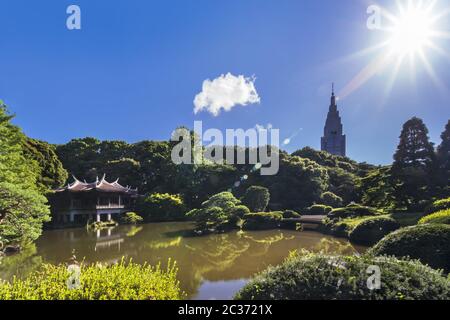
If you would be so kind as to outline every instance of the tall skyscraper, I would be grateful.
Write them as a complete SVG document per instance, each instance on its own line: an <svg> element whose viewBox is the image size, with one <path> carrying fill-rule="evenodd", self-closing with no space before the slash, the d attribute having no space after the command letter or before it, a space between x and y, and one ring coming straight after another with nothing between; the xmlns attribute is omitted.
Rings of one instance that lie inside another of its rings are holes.
<svg viewBox="0 0 450 320"><path fill-rule="evenodd" d="M346 156L346 137L343 133L343 127L339 113L338 109L337 111L336 98L334 92L334 85L333 83L331 102L324 129L324 135L321 139L321 150L326 151L334 155Z"/></svg>

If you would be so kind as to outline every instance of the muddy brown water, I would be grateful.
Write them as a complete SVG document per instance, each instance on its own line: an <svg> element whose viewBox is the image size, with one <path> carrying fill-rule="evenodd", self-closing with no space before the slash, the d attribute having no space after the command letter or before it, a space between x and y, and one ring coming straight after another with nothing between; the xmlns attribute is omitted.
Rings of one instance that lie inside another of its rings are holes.
<svg viewBox="0 0 450 320"><path fill-rule="evenodd" d="M70 229L45 231L35 244L24 249L20 254L2 259L0 266L0 279L9 280L14 276L23 277L44 262L54 264L67 262L74 249L78 260L89 262L114 263L124 258L132 258L134 262L166 265L169 259L176 262L179 269L178 276L182 288L190 299L231 299L237 291L245 285L252 276L271 265L281 264L291 251L302 249L349 254L365 251L364 247L352 245L347 240L334 238L317 232L309 231L300 232L284 230L277 230L246 232L238 231L222 234L215 234L199 237L193 237L190 232L194 226L190 223L157 223L135 226L120 226L113 229L95 232L84 229Z"/></svg>

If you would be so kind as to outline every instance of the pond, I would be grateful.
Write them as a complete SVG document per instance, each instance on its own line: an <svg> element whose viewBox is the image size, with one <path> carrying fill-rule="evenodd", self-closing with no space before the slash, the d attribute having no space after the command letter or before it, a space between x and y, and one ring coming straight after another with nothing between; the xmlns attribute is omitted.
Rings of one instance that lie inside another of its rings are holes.
<svg viewBox="0 0 450 320"><path fill-rule="evenodd" d="M111 229L94 232L83 229L69 229L45 231L35 244L24 249L21 254L3 259L0 266L0 278L8 280L15 275L22 277L37 267L43 262L56 264L68 261L74 249L78 260L89 262L113 263L125 258L132 258L134 262L141 263L147 262L154 265L160 262L164 268L169 260L176 261L179 269L178 276L182 288L190 299L231 299L238 290L256 273L272 265L280 264L293 250L300 249L350 254L365 251L364 247L351 245L347 240L335 238L311 231L300 232L284 230L278 230L247 232L238 231L222 234L216 234L199 237L190 236L193 225L189 223L157 223L135 226L121 226Z"/></svg>

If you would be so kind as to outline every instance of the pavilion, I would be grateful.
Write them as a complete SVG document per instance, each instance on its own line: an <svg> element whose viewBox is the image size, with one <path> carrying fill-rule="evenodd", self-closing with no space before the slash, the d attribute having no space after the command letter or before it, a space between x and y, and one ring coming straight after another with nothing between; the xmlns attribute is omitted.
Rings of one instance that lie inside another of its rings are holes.
<svg viewBox="0 0 450 320"><path fill-rule="evenodd" d="M109 221L129 211L134 207L138 194L137 189L133 189L129 186L125 187L119 184L118 179L111 183L106 180L106 174L100 181L97 177L96 181L91 183L83 182L74 177L74 182L62 188L56 189L54 194L50 198L53 220L55 224L76 223L83 223L90 220L99 222L103 220Z"/></svg>

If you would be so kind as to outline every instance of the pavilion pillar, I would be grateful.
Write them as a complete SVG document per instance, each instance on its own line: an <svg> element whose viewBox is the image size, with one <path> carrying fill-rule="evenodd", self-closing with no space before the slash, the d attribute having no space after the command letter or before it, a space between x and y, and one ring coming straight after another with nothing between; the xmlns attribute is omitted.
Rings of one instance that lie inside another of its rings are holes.
<svg viewBox="0 0 450 320"><path fill-rule="evenodd" d="M111 214L108 214L107 216L107 220L110 221L112 220Z"/></svg>
<svg viewBox="0 0 450 320"><path fill-rule="evenodd" d="M96 216L96 220L97 222L101 222L101 218L100 214L97 214Z"/></svg>
<svg viewBox="0 0 450 320"><path fill-rule="evenodd" d="M75 220L74 213L72 212L71 213L70 211L69 220L72 224Z"/></svg>

